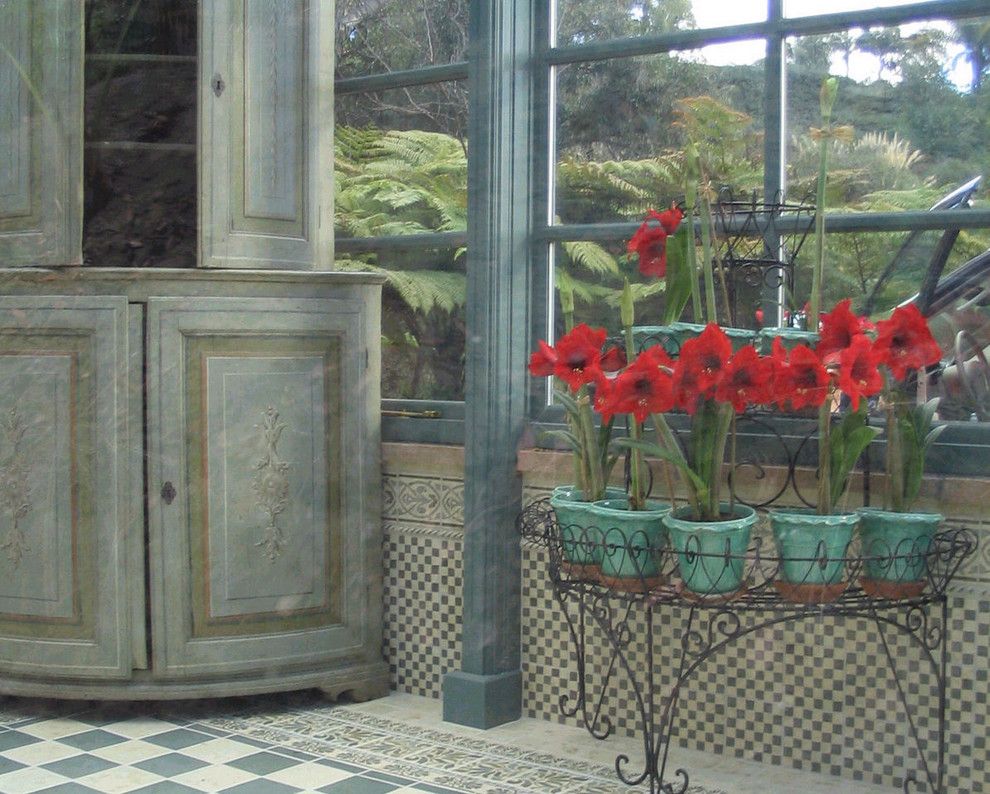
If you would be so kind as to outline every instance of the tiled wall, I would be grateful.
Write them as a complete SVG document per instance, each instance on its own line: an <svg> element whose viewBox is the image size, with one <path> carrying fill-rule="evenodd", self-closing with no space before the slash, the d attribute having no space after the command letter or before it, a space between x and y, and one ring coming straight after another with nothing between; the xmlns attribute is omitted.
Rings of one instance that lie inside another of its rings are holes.
<svg viewBox="0 0 990 794"><path fill-rule="evenodd" d="M750 635L702 665L682 696L676 743L693 748L900 787L904 773L920 767L873 622L862 619L815 618L798 624L781 625ZM459 628L461 615L463 492L459 452L452 454L449 448L387 445L385 460L386 610L386 651L396 689L439 698L442 674L459 666ZM975 519L985 494L984 484L932 482L927 487L940 502L950 492L956 509L970 515L960 522L979 531L981 549L958 578L950 611L947 767L947 791L990 791L987 742L990 738L990 526ZM527 544L523 548L523 648L524 714L575 725L580 717L564 718L560 712L560 696L576 697L576 672L567 625L547 579L543 550ZM637 731L637 710L621 671L606 678L610 657L604 634L592 625L588 631L590 701L595 704L604 692L604 708L621 734ZM938 707L929 667L904 635L886 635L902 672L901 681L917 709L913 717L923 739L933 735ZM687 613L682 609L659 610L655 625L654 661L661 692L670 683ZM568 465L554 456L546 466L523 454L527 500L542 495ZM640 614L634 617L630 667L641 671L647 663Z"/></svg>

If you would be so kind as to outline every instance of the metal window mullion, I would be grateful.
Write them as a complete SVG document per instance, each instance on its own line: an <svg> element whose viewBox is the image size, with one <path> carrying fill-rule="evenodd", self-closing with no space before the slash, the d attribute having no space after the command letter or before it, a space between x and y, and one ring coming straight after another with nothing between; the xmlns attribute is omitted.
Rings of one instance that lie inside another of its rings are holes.
<svg viewBox="0 0 990 794"><path fill-rule="evenodd" d="M764 75L764 200L770 203L785 195L785 156L784 143L786 139L786 79L784 57L784 36L777 31L767 36ZM765 313L764 322L770 325L780 325L784 300L783 292L785 284L782 278L779 286L764 285L761 303ZM768 20L774 28L783 17L783 0L768 0ZM766 245L771 249L768 253L774 259L779 259L780 250L780 233L774 228L765 235Z"/></svg>
<svg viewBox="0 0 990 794"><path fill-rule="evenodd" d="M334 83L335 96L358 93L363 93L427 85L467 79L468 75L467 62L455 62L455 63L424 67L415 69L381 73L336 79Z"/></svg>
<svg viewBox="0 0 990 794"><path fill-rule="evenodd" d="M395 251L454 248L467 246L468 236L465 231L398 235L367 237L336 237L335 244L336 253L359 253L375 251Z"/></svg>
<svg viewBox="0 0 990 794"><path fill-rule="evenodd" d="M990 208L973 208L935 211L914 210L891 213L830 213L826 215L829 232L875 232L990 228ZM630 237L640 225L638 221L590 224L562 224L535 230L536 236L548 243L568 241L608 241L621 240ZM783 218L776 224L782 233L796 231L799 221Z"/></svg>

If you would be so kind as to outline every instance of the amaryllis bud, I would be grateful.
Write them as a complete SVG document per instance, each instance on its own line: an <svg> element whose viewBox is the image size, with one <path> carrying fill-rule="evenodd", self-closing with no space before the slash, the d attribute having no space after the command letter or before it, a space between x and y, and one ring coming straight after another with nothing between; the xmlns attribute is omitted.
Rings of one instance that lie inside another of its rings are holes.
<svg viewBox="0 0 990 794"><path fill-rule="evenodd" d="M635 313L633 296L631 286L626 278L620 300L620 317L623 327L628 328L633 326L635 318Z"/></svg>
<svg viewBox="0 0 990 794"><path fill-rule="evenodd" d="M838 84L836 77L829 77L823 80L820 91L820 107L822 119L826 122L830 120L837 93Z"/></svg>

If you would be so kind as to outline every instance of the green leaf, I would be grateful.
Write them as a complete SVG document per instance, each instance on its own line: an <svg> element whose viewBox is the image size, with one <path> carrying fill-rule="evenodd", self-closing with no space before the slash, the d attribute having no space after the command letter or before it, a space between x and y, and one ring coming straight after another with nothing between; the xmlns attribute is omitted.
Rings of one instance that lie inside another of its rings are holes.
<svg viewBox="0 0 990 794"><path fill-rule="evenodd" d="M675 234L667 239L666 299L662 319L664 325L680 319L684 309L691 296L692 276L688 254L689 236L690 224L682 224Z"/></svg>
<svg viewBox="0 0 990 794"><path fill-rule="evenodd" d="M579 407L576 399L569 394L560 390L555 389L553 393L555 398L564 408L569 413L576 416L579 412Z"/></svg>
<svg viewBox="0 0 990 794"><path fill-rule="evenodd" d="M707 492L707 485L687 464L682 457L663 448L654 442L623 438L615 441L615 446L631 449L638 449L646 454L671 463L688 479L695 490L701 492Z"/></svg>
<svg viewBox="0 0 990 794"><path fill-rule="evenodd" d="M571 432L566 430L548 430L541 433L541 438L555 438L565 441L573 451L581 453L582 445L578 438Z"/></svg>

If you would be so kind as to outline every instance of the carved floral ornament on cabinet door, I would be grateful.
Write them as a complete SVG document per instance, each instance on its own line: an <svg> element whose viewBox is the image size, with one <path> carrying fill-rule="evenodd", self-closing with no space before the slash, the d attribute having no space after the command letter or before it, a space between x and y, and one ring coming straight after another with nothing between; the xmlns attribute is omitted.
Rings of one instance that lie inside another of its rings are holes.
<svg viewBox="0 0 990 794"><path fill-rule="evenodd" d="M262 431L265 454L254 466L255 474L252 485L257 505L269 518L262 538L254 545L261 548L270 561L274 562L281 554L286 542L283 531L278 524L278 517L285 509L288 499L289 482L286 473L291 465L279 457L277 447L282 432L285 428L285 424L279 421L279 412L271 405L264 412L263 424L254 426Z"/></svg>

